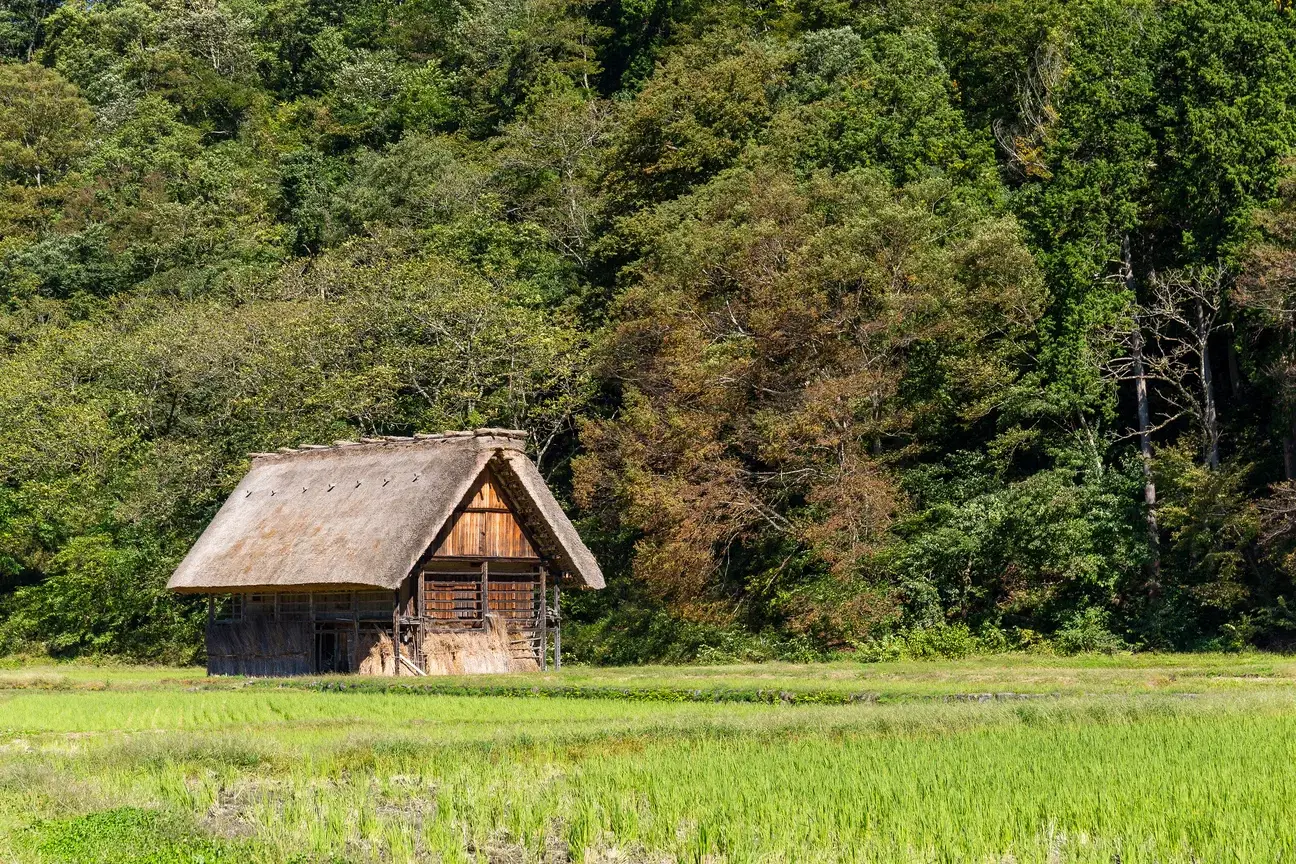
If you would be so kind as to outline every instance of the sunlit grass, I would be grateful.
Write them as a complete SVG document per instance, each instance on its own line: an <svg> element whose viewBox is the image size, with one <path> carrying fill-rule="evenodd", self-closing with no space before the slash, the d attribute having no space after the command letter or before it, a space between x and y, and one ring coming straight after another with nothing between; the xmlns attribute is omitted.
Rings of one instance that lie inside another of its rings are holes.
<svg viewBox="0 0 1296 864"><path fill-rule="evenodd" d="M449 677L439 681L472 685L541 687L560 686L729 689L762 688L799 692L808 690L873 693L882 697L927 696L989 692L1040 694L1070 694L1235 691L1296 686L1296 657L1258 653L1234 654L1127 654L1069 657L1016 653L964 659L859 663L846 660L816 664L768 663L707 666L567 667L560 673ZM0 664L0 690L29 688L96 689L169 689L180 686L226 689L248 686L250 682L235 678L207 679L202 668L69 664ZM407 685L418 679L404 678Z"/></svg>
<svg viewBox="0 0 1296 864"><path fill-rule="evenodd" d="M961 692L1024 692L1020 682L1074 680L1088 690L1020 701L958 702L930 699L841 706L805 706L437 696L391 693L320 692L226 681L214 690L180 669L115 676L112 670L64 669L72 680L0 691L0 861L136 861L788 861L1186 862L1286 860L1296 848L1296 703L1286 659L1259 657L1052 660L1032 666L1017 659L876 667L747 667L564 672L563 681L735 686L795 675L807 686L845 677L852 686L884 674L913 684L912 695L957 692L956 682L988 683Z"/></svg>

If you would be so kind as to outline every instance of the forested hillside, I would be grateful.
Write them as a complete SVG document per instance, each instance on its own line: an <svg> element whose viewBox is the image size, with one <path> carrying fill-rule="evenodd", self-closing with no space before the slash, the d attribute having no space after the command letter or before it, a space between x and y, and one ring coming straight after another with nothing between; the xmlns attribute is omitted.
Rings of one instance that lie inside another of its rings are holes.
<svg viewBox="0 0 1296 864"><path fill-rule="evenodd" d="M1014 647L1105 648L1287 647L1296 639L1296 15L1289 0L745 0L3 0L0 28L0 650L183 659L201 651L202 607L164 592L165 579L247 467L247 452L368 435L501 425L529 429L533 452L610 574L608 591L572 598L576 656L603 662Z"/></svg>

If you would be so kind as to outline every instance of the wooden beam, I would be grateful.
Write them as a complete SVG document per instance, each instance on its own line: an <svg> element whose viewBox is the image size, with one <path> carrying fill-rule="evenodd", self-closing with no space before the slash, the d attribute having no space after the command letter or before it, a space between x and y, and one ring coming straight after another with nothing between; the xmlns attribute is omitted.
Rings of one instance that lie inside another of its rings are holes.
<svg viewBox="0 0 1296 864"><path fill-rule="evenodd" d="M487 560L483 560L480 565L481 599L481 612L484 627L486 618L489 614L489 564Z"/></svg>
<svg viewBox="0 0 1296 864"><path fill-rule="evenodd" d="M555 582L554 587L554 606L555 618L554 641L554 668L556 672L561 671L561 622L560 599L560 580Z"/></svg>
<svg viewBox="0 0 1296 864"><path fill-rule="evenodd" d="M399 620L400 612L400 592L398 587L394 593L393 624L394 671L395 676L400 676L401 659L400 640L400 624Z"/></svg>
<svg viewBox="0 0 1296 864"><path fill-rule="evenodd" d="M482 560L483 555L443 555L439 554L429 558L428 563L440 564L462 562L477 562ZM514 556L490 555L490 559L498 562L534 565L539 557L527 556L518 557Z"/></svg>
<svg viewBox="0 0 1296 864"><path fill-rule="evenodd" d="M547 631L547 569L541 565L539 569L540 595L540 604L538 630L539 634L539 659L540 671L547 671L548 636Z"/></svg>

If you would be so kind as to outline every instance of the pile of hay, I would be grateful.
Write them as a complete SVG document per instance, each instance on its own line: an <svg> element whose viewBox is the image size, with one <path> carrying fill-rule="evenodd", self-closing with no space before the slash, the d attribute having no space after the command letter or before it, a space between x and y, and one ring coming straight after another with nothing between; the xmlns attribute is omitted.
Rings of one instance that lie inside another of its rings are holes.
<svg viewBox="0 0 1296 864"><path fill-rule="evenodd" d="M424 672L429 675L475 674L538 671L538 665L532 656L516 657L511 642L513 638L504 619L495 615L488 615L484 631L430 633L420 646L425 660ZM360 631L359 652L361 658L358 669L359 674L390 676L396 674L396 653L390 633L372 627ZM410 674L410 669L407 665L399 674ZM525 650L519 647L517 654Z"/></svg>
<svg viewBox="0 0 1296 864"><path fill-rule="evenodd" d="M391 676L395 674L395 656L392 639L389 634L376 628L361 629L359 643L359 652L362 658L358 670L359 674Z"/></svg>
<svg viewBox="0 0 1296 864"><path fill-rule="evenodd" d="M424 671L429 675L473 674L535 671L538 667L533 658L515 658L511 649L508 628L504 620L497 615L487 615L484 631L429 634L421 646L425 661Z"/></svg>

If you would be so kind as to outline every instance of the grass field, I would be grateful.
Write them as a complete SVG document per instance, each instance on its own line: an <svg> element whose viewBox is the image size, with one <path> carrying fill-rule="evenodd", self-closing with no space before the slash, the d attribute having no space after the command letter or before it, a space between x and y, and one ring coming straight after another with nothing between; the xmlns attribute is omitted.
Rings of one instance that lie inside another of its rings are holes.
<svg viewBox="0 0 1296 864"><path fill-rule="evenodd" d="M1296 660L1264 655L1149 656L1083 658L999 657L953 662L565 670L563 674L451 681L452 686L534 688L538 695L577 694L585 698L450 695L379 689L384 682L343 679L275 681L209 680L193 669L72 666L0 668L0 862L694 861L1271 862L1296 857ZM806 697L850 695L854 704L760 704L716 699L769 691Z"/></svg>

